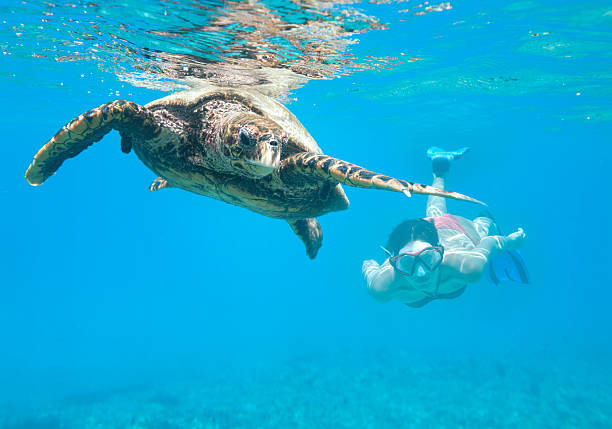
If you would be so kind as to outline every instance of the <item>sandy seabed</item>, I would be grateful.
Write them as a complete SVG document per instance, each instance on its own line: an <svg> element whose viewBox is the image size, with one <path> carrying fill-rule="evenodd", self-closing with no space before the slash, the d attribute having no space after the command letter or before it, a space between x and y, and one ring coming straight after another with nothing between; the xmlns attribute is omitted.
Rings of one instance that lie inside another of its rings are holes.
<svg viewBox="0 0 612 429"><path fill-rule="evenodd" d="M164 429L265 428L612 428L612 366L609 359L594 356L590 359L502 358L429 359L380 351L363 358L355 357L298 358L280 365L239 368L161 382L143 383L68 395L63 398L25 407L5 404L0 411L0 426L5 429L94 428Z"/></svg>

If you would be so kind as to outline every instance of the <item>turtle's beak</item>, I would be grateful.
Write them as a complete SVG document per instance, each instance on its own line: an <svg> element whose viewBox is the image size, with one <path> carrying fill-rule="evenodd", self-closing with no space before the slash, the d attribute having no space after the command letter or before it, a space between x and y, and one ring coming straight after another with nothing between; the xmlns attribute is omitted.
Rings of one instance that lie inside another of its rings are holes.
<svg viewBox="0 0 612 429"><path fill-rule="evenodd" d="M273 121L266 119L254 114L241 114L231 118L224 127L222 134L224 138L225 147L236 173L245 175L254 178L262 177L271 173L279 167L283 145L287 140L287 136L284 130Z"/></svg>
<svg viewBox="0 0 612 429"><path fill-rule="evenodd" d="M245 148L242 153L242 158L235 159L232 163L234 167L241 171L248 176L255 178L263 177L268 175L279 168L282 148L282 146L276 139L262 136L253 147Z"/></svg>
<svg viewBox="0 0 612 429"><path fill-rule="evenodd" d="M268 134L260 137L258 141L257 146L249 155L245 160L248 168L253 173L259 175L267 175L279 167L280 163L281 151L282 145L274 135Z"/></svg>
<svg viewBox="0 0 612 429"><path fill-rule="evenodd" d="M260 177L266 176L274 171L276 168L268 164L261 163L250 161L246 161L246 170L253 175Z"/></svg>

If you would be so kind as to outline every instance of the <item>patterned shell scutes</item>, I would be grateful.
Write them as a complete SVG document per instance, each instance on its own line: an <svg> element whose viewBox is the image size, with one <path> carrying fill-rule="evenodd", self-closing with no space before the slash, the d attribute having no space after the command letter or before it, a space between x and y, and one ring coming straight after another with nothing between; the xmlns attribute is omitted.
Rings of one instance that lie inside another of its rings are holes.
<svg viewBox="0 0 612 429"><path fill-rule="evenodd" d="M253 90L246 88L225 88L211 85L204 87L176 93L149 103L145 107L154 107L169 104L186 106L195 105L203 100L215 98L234 99L239 101L268 119L273 120L283 128L291 141L305 152L323 153L313 138L299 121L288 109L278 102Z"/></svg>

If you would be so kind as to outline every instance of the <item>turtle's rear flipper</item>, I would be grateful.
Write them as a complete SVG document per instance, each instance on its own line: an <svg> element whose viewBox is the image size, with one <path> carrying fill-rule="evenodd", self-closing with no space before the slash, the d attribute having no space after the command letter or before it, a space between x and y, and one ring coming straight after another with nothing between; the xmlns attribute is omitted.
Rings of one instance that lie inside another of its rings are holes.
<svg viewBox="0 0 612 429"><path fill-rule="evenodd" d="M37 152L25 175L29 183L33 185L38 185L42 183L54 173L66 159L74 157L94 143L102 139L102 137L113 129L118 129L122 134L141 134L145 137L152 137L160 132L161 128L157 126L152 113L147 109L135 103L122 100L117 100L105 104L82 114L72 120L65 126ZM122 151L129 152L129 139L122 141Z"/></svg>
<svg viewBox="0 0 612 429"><path fill-rule="evenodd" d="M293 155L283 160L280 167L281 177L286 180L294 180L298 177L332 181L350 186L386 190L403 193L409 197L412 193L438 196L481 204L483 203L475 199L459 193L446 191L432 186L405 181L374 172L353 164L325 155L305 152Z"/></svg>
<svg viewBox="0 0 612 429"><path fill-rule="evenodd" d="M316 257L318 251L321 246L323 237L321 227L317 220L313 218L306 218L308 219L294 220L287 220L293 230L304 243L306 247L306 251L311 260Z"/></svg>

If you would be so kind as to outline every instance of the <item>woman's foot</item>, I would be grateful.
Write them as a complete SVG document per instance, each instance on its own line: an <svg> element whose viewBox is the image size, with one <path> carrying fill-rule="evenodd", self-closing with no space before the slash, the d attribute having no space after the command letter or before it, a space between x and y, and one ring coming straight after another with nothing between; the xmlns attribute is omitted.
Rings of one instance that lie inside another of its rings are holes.
<svg viewBox="0 0 612 429"><path fill-rule="evenodd" d="M457 150L451 151L447 151L438 147L430 147L427 151L427 155L432 161L432 166L434 174L439 177L444 177L450 168L451 161L458 159L470 150L469 146Z"/></svg>

